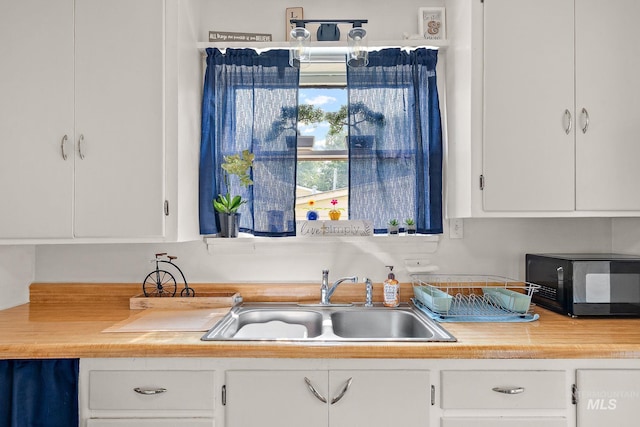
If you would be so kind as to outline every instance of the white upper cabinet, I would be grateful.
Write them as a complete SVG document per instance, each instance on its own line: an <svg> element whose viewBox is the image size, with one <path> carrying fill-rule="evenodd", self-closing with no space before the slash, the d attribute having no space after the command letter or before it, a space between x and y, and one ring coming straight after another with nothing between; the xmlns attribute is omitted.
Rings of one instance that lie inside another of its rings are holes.
<svg viewBox="0 0 640 427"><path fill-rule="evenodd" d="M145 237L162 236L164 232L164 156L163 101L164 94L163 69L164 2L156 0L76 0L75 17L75 98L77 155L75 161L75 221L74 236L79 237Z"/></svg>
<svg viewBox="0 0 640 427"><path fill-rule="evenodd" d="M634 189L640 177L637 161L640 156L640 144L636 143L634 123L640 107L640 81L636 77L640 71L640 27L632 20L640 11L640 3L634 0L615 0L606 4L593 0L544 0L533 2L522 0L446 0L451 46L447 52L449 151L449 217L484 216L640 216L640 193Z"/></svg>
<svg viewBox="0 0 640 427"><path fill-rule="evenodd" d="M640 27L637 19L640 14L640 3L636 0L611 0L604 3L597 0L577 0L576 5L576 173L576 209L581 210L609 210L632 211L640 210L640 192L637 187L640 182L640 140L639 136L640 94Z"/></svg>
<svg viewBox="0 0 640 427"><path fill-rule="evenodd" d="M0 53L6 66L0 67L0 89L4 95L0 101L0 134L3 138L0 159L0 201L0 242L85 241L169 241L197 239L197 161L202 62L195 40L197 31L192 28L197 0L26 0L0 4ZM182 185L178 183L178 174L186 175ZM179 198L187 208L179 206Z"/></svg>
<svg viewBox="0 0 640 427"><path fill-rule="evenodd" d="M573 132L566 133L573 110L574 89L573 80L573 0L486 0L484 14L484 131L483 139L484 207L490 211L574 210L574 143Z"/></svg>
<svg viewBox="0 0 640 427"><path fill-rule="evenodd" d="M0 238L68 238L72 236L74 144L74 61L73 0L26 0L0 2L0 86L0 217Z"/></svg>

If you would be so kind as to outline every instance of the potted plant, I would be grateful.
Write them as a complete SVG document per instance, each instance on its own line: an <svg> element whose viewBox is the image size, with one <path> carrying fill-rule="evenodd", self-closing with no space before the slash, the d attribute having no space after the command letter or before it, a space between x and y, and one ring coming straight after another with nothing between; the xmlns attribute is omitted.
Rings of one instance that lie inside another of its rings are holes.
<svg viewBox="0 0 640 427"><path fill-rule="evenodd" d="M335 206L339 203L337 199L332 199L330 203L332 204L332 208L329 211L329 218L332 220L339 220L341 215L341 212L342 208L338 208Z"/></svg>
<svg viewBox="0 0 640 427"><path fill-rule="evenodd" d="M227 190L226 194L219 194L217 198L213 200L214 209L218 212L218 216L220 224L221 237L237 237L239 226L239 216L238 209L247 202L239 195L230 195L230 177L236 175L241 186L245 187L254 184L250 177L250 171L254 161L255 155L247 150L243 150L241 155L239 154L224 156L224 161L222 165L225 188Z"/></svg>
<svg viewBox="0 0 640 427"><path fill-rule="evenodd" d="M416 234L416 226L415 221L411 218L407 218L409 219L405 219L404 223L406 226L406 233L409 234Z"/></svg>
<svg viewBox="0 0 640 427"><path fill-rule="evenodd" d="M393 235L397 235L399 230L399 223L397 219L391 219L388 224L388 230L389 234Z"/></svg>

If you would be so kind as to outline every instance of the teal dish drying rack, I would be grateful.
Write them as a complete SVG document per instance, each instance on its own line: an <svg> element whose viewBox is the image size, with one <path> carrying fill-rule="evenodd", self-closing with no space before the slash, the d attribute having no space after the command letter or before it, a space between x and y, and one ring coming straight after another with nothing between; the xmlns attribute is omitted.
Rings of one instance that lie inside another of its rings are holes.
<svg viewBox="0 0 640 427"><path fill-rule="evenodd" d="M433 319L442 322L524 322L536 320L540 317L532 312L531 298L533 293L541 287L537 284L519 281L500 276L472 275L415 274L411 276L413 285L414 296L413 301L415 305Z"/></svg>

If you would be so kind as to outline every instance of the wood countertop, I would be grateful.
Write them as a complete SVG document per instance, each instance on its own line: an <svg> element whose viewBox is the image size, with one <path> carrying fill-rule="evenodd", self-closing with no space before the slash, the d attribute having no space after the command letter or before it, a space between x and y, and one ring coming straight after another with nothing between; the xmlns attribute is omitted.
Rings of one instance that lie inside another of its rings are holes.
<svg viewBox="0 0 640 427"><path fill-rule="evenodd" d="M570 318L535 306L534 311L540 315L539 321L525 323L442 323L443 327L458 339L456 343L314 343L286 342L272 343L206 342L199 340L204 332L134 332L118 333L102 331L141 312L129 309L129 297L140 292L140 284L32 284L29 304L0 311L0 359L14 358L157 357L204 357L317 358L403 358L466 359L571 359L609 358L622 359L640 358L640 319ZM315 301L318 291L317 284L279 285L232 284L191 285L197 290L202 289L240 292L245 301ZM335 301L361 300L365 288L356 285L339 288L334 297ZM402 285L401 298L406 299L411 292L410 285ZM374 294L374 301L380 301L379 291Z"/></svg>

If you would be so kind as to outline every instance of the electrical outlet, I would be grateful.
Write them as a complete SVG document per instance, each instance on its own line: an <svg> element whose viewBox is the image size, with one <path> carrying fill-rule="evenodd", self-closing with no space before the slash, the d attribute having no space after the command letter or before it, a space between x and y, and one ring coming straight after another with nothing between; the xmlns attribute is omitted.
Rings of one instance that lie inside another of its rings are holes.
<svg viewBox="0 0 640 427"><path fill-rule="evenodd" d="M452 239L462 239L464 236L463 218L455 218L449 220L449 237Z"/></svg>

